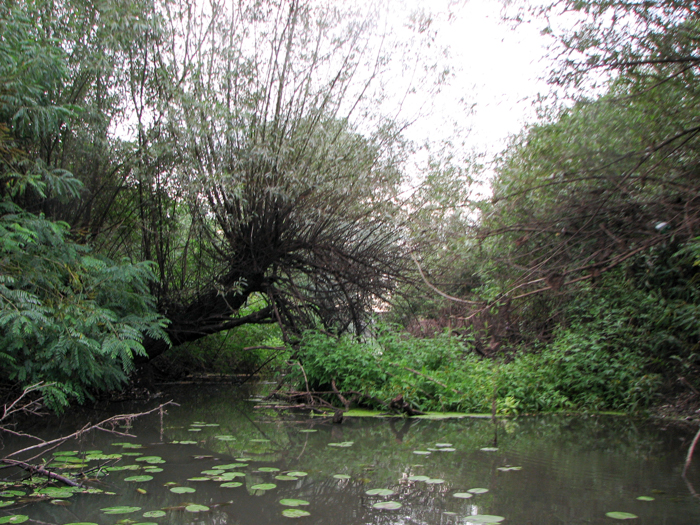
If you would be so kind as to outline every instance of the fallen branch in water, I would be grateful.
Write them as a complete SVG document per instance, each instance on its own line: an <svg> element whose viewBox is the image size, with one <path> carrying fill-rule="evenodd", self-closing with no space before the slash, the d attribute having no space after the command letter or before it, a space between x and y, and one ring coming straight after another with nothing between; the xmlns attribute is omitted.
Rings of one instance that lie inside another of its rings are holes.
<svg viewBox="0 0 700 525"><path fill-rule="evenodd" d="M30 462L40 457L47 452L57 447L71 439L80 437L84 434L94 430L98 430L126 437L136 437L131 434L120 432L113 428L120 422L129 422L134 419L160 411L165 407L170 405L180 406L172 401L168 401L148 411L137 413L115 415L92 425L88 424L79 430L69 435L60 437L49 441L44 441L37 437L29 436L42 442L10 453L0 460L0 462L11 466L15 466L31 472L37 472L72 486L80 486L80 484L64 476L51 472L40 466L32 465ZM40 450L38 454L24 460L12 459L14 457L28 452ZM0 427L0 430L8 431L1 427Z"/></svg>
<svg viewBox="0 0 700 525"><path fill-rule="evenodd" d="M71 479L46 469L40 466L34 465L21 461L4 458L1 461L7 465L19 467L33 474L39 474L55 480L60 481L70 486L76 487L81 486L79 483Z"/></svg>

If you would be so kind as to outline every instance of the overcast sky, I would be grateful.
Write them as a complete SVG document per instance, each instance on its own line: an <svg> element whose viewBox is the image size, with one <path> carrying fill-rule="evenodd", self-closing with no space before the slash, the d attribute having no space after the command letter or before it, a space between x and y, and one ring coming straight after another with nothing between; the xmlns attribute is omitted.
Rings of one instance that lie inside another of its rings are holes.
<svg viewBox="0 0 700 525"><path fill-rule="evenodd" d="M535 119L533 104L539 92L546 93L548 88L543 79L551 65L545 56L549 38L540 34L543 24L521 24L515 28L501 18L503 3L499 0L465 0L457 2L449 0L414 0L411 4L439 13L434 19L434 27L437 31L438 45L449 46L451 63L454 74L449 86L434 100L435 108L406 133L411 138L418 141L450 135L453 121L467 124L458 135L465 140L464 148L484 152L489 156L496 154L504 147L508 136L521 130L524 124ZM464 119L467 107L472 107L472 114ZM464 102L460 108L460 98Z"/></svg>

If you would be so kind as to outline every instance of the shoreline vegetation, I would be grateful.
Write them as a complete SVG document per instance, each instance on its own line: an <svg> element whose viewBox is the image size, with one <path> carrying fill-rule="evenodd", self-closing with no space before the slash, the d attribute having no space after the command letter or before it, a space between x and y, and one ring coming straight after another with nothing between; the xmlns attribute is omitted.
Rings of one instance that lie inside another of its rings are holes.
<svg viewBox="0 0 700 525"><path fill-rule="evenodd" d="M142 388L140 373L177 379L193 373L238 373L277 380L276 395L292 404L333 411L335 417L356 406L409 415L441 411L510 415L553 412L700 413L700 56L700 4L689 0L661 1L657 4L567 0L518 10L510 21L557 22L563 9L570 25L545 27L556 62L549 81L560 97L541 98L537 121L526 126L487 167L478 154L463 154L460 141L423 145L410 142L405 129L422 121L385 107L401 93L435 98L450 79L449 53L439 47L435 20L446 13L408 12L401 33L386 30L398 13L379 4L357 10L349 3L297 0L203 4L197 0L112 2L19 0L0 4L0 400L6 418L19 413L34 417ZM415 74L397 76L394 67L409 67Z"/></svg>

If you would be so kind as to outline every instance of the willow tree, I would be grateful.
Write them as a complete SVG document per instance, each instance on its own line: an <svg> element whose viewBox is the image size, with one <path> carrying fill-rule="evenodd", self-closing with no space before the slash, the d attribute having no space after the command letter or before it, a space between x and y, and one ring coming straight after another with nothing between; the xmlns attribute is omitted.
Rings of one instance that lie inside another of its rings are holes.
<svg viewBox="0 0 700 525"><path fill-rule="evenodd" d="M420 39L432 38L424 18L414 17L408 30L415 39L398 48L386 32L388 13L377 6L279 0L199 3L191 0L93 3L70 0L39 7L40 18L62 17L54 36L67 52L71 76L63 93L65 100L84 110L46 152L51 161L72 171L86 186L81 200L67 207L56 202L47 212L70 222L76 232L106 254L157 262L160 281L152 287L160 312L170 320L168 333L174 345L249 322L278 322L294 333L313 324L361 332L371 310L380 302L389 300L397 280L405 276L401 226L396 219L398 189L402 181L402 164L407 148L400 134L405 123L382 115L388 80L395 91L408 67L420 71L406 77L442 78L416 57L421 51ZM266 306L248 316L238 313L252 295L265 297ZM148 353L153 357L167 348L164 342L152 341Z"/></svg>

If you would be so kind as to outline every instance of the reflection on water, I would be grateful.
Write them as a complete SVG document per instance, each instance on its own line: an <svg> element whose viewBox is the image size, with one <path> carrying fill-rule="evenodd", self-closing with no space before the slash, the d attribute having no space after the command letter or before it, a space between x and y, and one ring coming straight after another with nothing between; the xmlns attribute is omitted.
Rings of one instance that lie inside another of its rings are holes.
<svg viewBox="0 0 700 525"><path fill-rule="evenodd" d="M290 524L282 511L291 508L306 510L310 515L298 519L305 524L477 524L480 515L503 516L503 524L617 524L606 512L629 512L639 517L629 522L642 525L700 525L700 501L690 491L700 489L700 457L690 468L685 481L681 475L685 454L695 429L619 417L592 416L586 417L540 416L501 421L497 429L497 449L494 445L494 426L489 419L430 420L346 418L341 426L303 414L280 416L275 410L254 408L260 401L238 398L235 389L212 386L172 395L181 406L169 408L161 429L158 414L134 422L131 430L138 438L125 438L103 433L93 434L64 447L82 452L127 453L118 460L92 460L90 466L102 463L138 470L117 470L91 481L89 485L114 494L77 494L65 500L69 506L15 497L14 504L0 509L0 516L26 515L37 522L63 525L80 521L108 525L117 523L208 524ZM120 505L139 507L138 511L122 515L107 515L99 509ZM377 509L372 506L386 500L402 504L394 510ZM308 505L292 508L279 503L290 498L308 501ZM188 504L205 505L209 511L196 513L184 510ZM164 518L143 517L145 512L167 509ZM371 489L391 489L391 496L366 495ZM170 490L174 485L194 488L194 492L179 494ZM124 481L139 475L153 476L145 482ZM272 483L276 488L256 490L253 486ZM138 460L148 456L163 458L153 463ZM653 501L637 501L638 496L652 496ZM117 444L126 442L143 448L130 448ZM6 451L14 445L6 441Z"/></svg>

